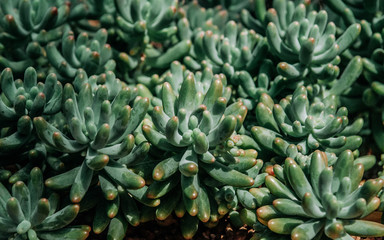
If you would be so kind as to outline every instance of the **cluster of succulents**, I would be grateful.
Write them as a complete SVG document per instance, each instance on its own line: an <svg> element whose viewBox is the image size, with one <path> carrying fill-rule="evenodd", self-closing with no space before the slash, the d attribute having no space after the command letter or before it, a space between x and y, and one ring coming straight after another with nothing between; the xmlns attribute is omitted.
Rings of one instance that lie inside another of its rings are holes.
<svg viewBox="0 0 384 240"><path fill-rule="evenodd" d="M252 239L350 239L354 236L367 237L384 237L384 224L365 218L375 211L384 212L384 175L382 169L384 154L384 4L379 0L333 0L315 1L285 0L199 1L157 0L1 0L0 8L0 239L85 239L99 234L104 239L124 239L129 225L135 227L145 222L178 218L183 237L190 240L197 233L199 225L214 227L227 217L234 227L248 226L256 231Z"/></svg>

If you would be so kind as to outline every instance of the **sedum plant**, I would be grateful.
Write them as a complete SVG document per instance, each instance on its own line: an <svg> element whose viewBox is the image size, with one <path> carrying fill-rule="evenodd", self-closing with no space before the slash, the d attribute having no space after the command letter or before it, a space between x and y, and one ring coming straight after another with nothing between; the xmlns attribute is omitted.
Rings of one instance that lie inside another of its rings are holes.
<svg viewBox="0 0 384 240"><path fill-rule="evenodd" d="M108 36L106 29L101 29L95 33L91 40L87 33L83 33L75 39L74 33L68 30L63 35L61 45L61 51L58 50L55 42L49 43L46 48L47 57L54 70L60 77L62 81L67 82L73 79L80 68L87 72L90 75L103 73L109 71L114 70L116 63L111 59L112 55L112 50L109 44L106 44Z"/></svg>
<svg viewBox="0 0 384 240"><path fill-rule="evenodd" d="M249 9L242 9L240 15L242 23L248 28L256 31L265 35L265 29L264 25L265 17L267 10L266 5L266 1L262 0L258 0L260 1L254 1L253 6Z"/></svg>
<svg viewBox="0 0 384 240"><path fill-rule="evenodd" d="M215 33L219 33L223 30L225 25L228 21L228 15L227 11L222 9L218 7L212 8L206 8L202 7L198 1L193 1L189 3L182 6L179 10L180 19L178 21L177 25L179 33L178 34L181 39L191 39L197 32L202 31L206 31L210 30Z"/></svg>
<svg viewBox="0 0 384 240"><path fill-rule="evenodd" d="M53 31L48 31L64 25L70 15L70 7L66 4L60 4L56 1L51 1L41 0L43 1L29 0L25 1L19 0L16 1L6 0L1 2L1 18L3 19L1 22L1 28L5 30L1 34L2 39L23 41L31 39L42 43L46 43L51 39L56 39L60 34L59 30Z"/></svg>
<svg viewBox="0 0 384 240"><path fill-rule="evenodd" d="M372 24L373 29L379 29L383 27L382 22L382 14L383 6L381 2L376 0L370 1L363 1L359 0L353 2L342 0L331 1L327 0L323 2L325 2L326 6L334 12L337 16L342 18L344 25L349 25L360 21L363 23L364 21Z"/></svg>
<svg viewBox="0 0 384 240"><path fill-rule="evenodd" d="M46 78L45 83L37 82L37 75L34 68L30 67L24 73L24 80L18 79L14 81L12 71L9 67L3 70L0 77L1 83L1 88L3 97L1 103L3 111L1 111L3 123L9 122L13 122L18 116L27 115L33 118L40 115L53 115L61 110L62 84L58 82L55 74L51 74Z"/></svg>
<svg viewBox="0 0 384 240"><path fill-rule="evenodd" d="M116 97L109 100L109 92L113 93L113 89L109 90L106 85L101 85L96 89L92 89L90 84L85 83L81 87L79 94L76 95L72 85L65 84L63 97L64 99L63 112L69 128L68 135L53 126L42 117L38 117L34 118L34 123L38 136L45 144L59 152L68 153L77 153L84 152L85 158L80 167L75 168L64 174L67 181L67 186L55 181L48 181L47 185L59 183L59 188L72 186L71 189L70 197L73 202L80 202L90 185L94 172L104 174L108 179L111 178L116 182L128 188L139 188L144 186L144 180L125 167L124 163L129 163L136 154L132 151L135 141L132 133L140 123L146 113L149 104L148 99L136 97L136 89L130 88L121 88ZM129 106L130 102L135 99L133 109ZM145 144L139 146L139 148L145 148Z"/></svg>
<svg viewBox="0 0 384 240"><path fill-rule="evenodd" d="M45 56L45 52L43 48L47 43L61 39L63 26L70 21L81 17L84 9L84 4L78 4L72 8L69 1L67 2L59 0L55 1L37 0L6 0L0 2L0 19L0 29L2 29L0 36L0 43L2 55L0 59L0 66L5 67L11 67L13 71L21 74L30 66L37 67L40 74L46 74L47 62Z"/></svg>
<svg viewBox="0 0 384 240"><path fill-rule="evenodd" d="M303 3L295 6L294 2L283 0L273 2L273 8L269 9L265 16L265 18L268 23L266 30L267 39L273 55L281 60L277 67L277 71L283 76L290 79L299 79L305 77L316 80L319 79L325 80L334 78L339 74L337 66L340 60L338 55L350 46L359 35L361 28L359 24L350 25L343 35L336 39L336 28L335 24L331 22L327 23L328 16L325 11L315 12L317 11L306 12L306 7Z"/></svg>
<svg viewBox="0 0 384 240"><path fill-rule="evenodd" d="M355 164L352 151L344 151L339 157L333 168L329 168L326 155L322 152L316 151L312 156L308 174L305 174L294 160L287 158L283 167L276 166L275 176L266 176L266 185L274 199L271 205L265 205L257 210L259 221L268 225L269 229L278 234L290 234L292 239L352 239L350 235L356 236L375 237L383 234L384 225L359 219L367 215L379 207L380 201L376 195L384 185L383 179L371 179L359 186L365 168L360 164Z"/></svg>
<svg viewBox="0 0 384 240"><path fill-rule="evenodd" d="M364 67L363 74L365 81L359 84L355 84L355 87L363 88L365 91L359 91L355 98L360 105L361 106L368 107L370 112L370 119L372 128L376 130L372 132L372 134L377 146L382 150L384 149L384 146L381 139L384 133L383 119L383 105L381 104L384 92L382 91L384 86L382 79L380 76L384 69L384 63L382 59L383 51L382 37L382 33L380 34L376 34L376 39L378 40L379 44L376 49L372 52L365 58L363 58Z"/></svg>
<svg viewBox="0 0 384 240"><path fill-rule="evenodd" d="M0 239L26 239L30 240L43 239L66 239L79 240L87 238L90 230L89 226L82 225L76 226L68 226L75 218L79 211L79 205L75 204L68 205L61 209L59 203L60 198L58 194L54 193L47 195L44 190L43 175L42 171L38 168L33 168L30 173L30 176L27 183L20 181L13 184L11 192L0 182L0 223L1 221L0 230L1 235ZM45 199L43 196L49 196Z"/></svg>
<svg viewBox="0 0 384 240"><path fill-rule="evenodd" d="M0 64L1 68L11 68L14 74L21 75L23 74L25 70L29 67L34 67L38 72L38 78L43 80L46 76L45 70L46 71L48 67L47 61L44 57L44 49L39 43L35 42L30 42L27 46L23 45L24 46L8 46L0 43Z"/></svg>
<svg viewBox="0 0 384 240"><path fill-rule="evenodd" d="M194 34L194 46L193 51L191 54L195 58L193 59L184 58L184 62L189 69L194 70L199 70L204 67L208 67L212 69L214 73L224 73L231 80L236 71L243 70L255 71L256 67L262 62L263 57L266 53L268 48L266 39L254 32L255 31L241 30L234 21L229 21L223 28L223 33L216 34L210 30L205 31L200 30Z"/></svg>
<svg viewBox="0 0 384 240"><path fill-rule="evenodd" d="M62 85L58 82L55 74L48 75L44 83L37 83L37 75L34 68L30 67L25 71L23 80L20 79L14 80L11 68L4 69L0 76L0 88L2 92L0 102L0 116L1 120L0 125L2 132L0 142L0 156L4 156L24 150L29 150L28 148L36 139L33 132L32 118L43 115L49 116L55 114L60 111L61 107L62 89Z"/></svg>
<svg viewBox="0 0 384 240"><path fill-rule="evenodd" d="M355 122L348 126L349 121L347 108L343 107L337 109L337 103L334 95L330 95L326 98L320 99L313 95L313 88L308 88L312 91L309 95L306 88L302 86L296 89L292 96L280 100L279 104L275 104L270 96L266 94L262 94L255 111L258 125L253 127L251 131L254 139L259 144L261 148L271 151L283 157L289 156L294 158L303 154L308 155L317 149L331 153L339 154L346 149L355 150L361 145L362 141L361 137L356 134L360 131L363 126L363 119L357 119ZM306 165L305 161L299 161L302 166ZM334 157L330 161L332 165L336 159ZM298 147L294 147L289 144L295 144Z"/></svg>
<svg viewBox="0 0 384 240"><path fill-rule="evenodd" d="M89 0L87 1L71 1L71 8L76 8L81 9L81 16L71 23L71 27L75 33L85 32L91 35L96 32L101 28L107 29L109 36L116 36L115 20L116 10L114 0L96 1L98 0ZM66 1L62 0L60 1Z"/></svg>
<svg viewBox="0 0 384 240"><path fill-rule="evenodd" d="M229 89L225 89L225 76L214 76L207 71L203 75L183 72L180 64L178 70L174 70L167 78L161 89L161 105L154 107L151 116L153 122L145 123L142 128L144 136L158 149L169 153L174 152L176 153L161 161L154 167L152 176L155 182L150 185L147 192L147 197L154 198L163 196L177 186L181 186L181 203L184 209L182 224L182 230L184 237L191 238L196 231L199 219L203 222L209 221L213 214L218 214L210 207L217 205L210 200L211 185L205 181L210 181L219 186L224 184L239 187L245 187L254 185L254 179L243 172L255 164L248 165L244 170L236 169L237 162L253 162L254 154L244 152L244 157L235 149L227 149L219 146L236 131L240 129L247 110L238 102L228 106L226 95ZM173 197L173 204L169 205L177 208L177 199Z"/></svg>
<svg viewBox="0 0 384 240"><path fill-rule="evenodd" d="M125 219L118 214L120 208L126 214L132 214L138 210L134 199L149 205L158 205L159 201L152 201L146 198L144 194L146 190L145 180L131 169L135 164L139 164L149 149L149 144L145 142L135 142L135 138L132 134L146 114L149 103L148 99L137 96L137 88L123 87L122 83L111 72L97 76L88 77L80 72L74 82L76 88L70 84L65 84L63 97L64 101L63 112L68 128L68 132L57 129L42 117L35 118L34 123L38 136L48 147L65 154L82 155L86 158L78 160L77 156L68 165L74 167L60 174L48 178L45 182L47 187L56 190L70 189L69 197L71 202L94 206L98 209L93 222L93 231L98 235L109 226L110 236L119 236L118 232L113 231L120 222L125 220L113 220L116 218ZM97 202L88 199L83 203L83 199L89 191L98 192L101 199ZM128 209L125 205L127 201L131 201ZM75 88L79 89L79 94L75 93ZM98 182L99 187L93 187ZM128 220L134 225L138 225Z"/></svg>
<svg viewBox="0 0 384 240"><path fill-rule="evenodd" d="M189 239L197 235L199 224L211 228L228 218L234 228L246 226L255 230L254 239L350 239L357 236L384 237L384 225L367 220L373 211L383 211L383 180L378 177L376 159L382 154L384 137L382 96L383 91L383 4L377 0L336 0L332 1L280 0L211 0L207 1L147 0L2 0L0 4L0 152L0 239L86 239L125 239L129 228L152 220L164 224L179 220L183 237Z"/></svg>
<svg viewBox="0 0 384 240"><path fill-rule="evenodd" d="M176 24L176 14L178 1L174 0L148 1L124 0L119 0L114 2L118 13L116 18L116 22L118 27L116 31L121 41L129 48L125 49L119 54L118 59L122 66L121 71L125 80L128 81L131 77L127 71L137 67L143 72L150 71L150 69L166 69L172 61L178 60L186 55L189 51L191 47L191 41L187 39L179 41L175 36L178 31Z"/></svg>
<svg viewBox="0 0 384 240"><path fill-rule="evenodd" d="M241 125L246 113L246 107L241 107L241 103L236 103L227 107L227 100L224 95L228 93L228 89L224 89L223 76L202 75L199 82L192 73L187 73L185 77L181 71L177 75L173 75L163 84L161 92L161 106L155 106L152 114L153 126L149 125L143 125L143 132L146 138L159 149L166 151L173 151L180 152L186 156L178 156L182 159L189 157L180 163L179 170L187 176L192 176L196 174L198 170L197 161L208 164L214 161L215 158L209 149L213 149L232 135L234 131L241 128Z"/></svg>
<svg viewBox="0 0 384 240"><path fill-rule="evenodd" d="M384 8L382 3L379 1L357 1L351 2L340 0L334 1L325 1L325 6L331 10L334 14L331 14L335 20L341 22L338 26L340 31L345 31L346 27L351 24L358 23L361 25L361 33L356 42L342 54L344 58L350 59L354 56L358 55L365 58L368 63L372 63L371 61L375 59L382 50L383 42L382 36L383 32L383 19L382 13ZM367 65L367 69L369 72L369 68Z"/></svg>
<svg viewBox="0 0 384 240"><path fill-rule="evenodd" d="M138 45L130 46L131 50L132 51L137 53L137 48L140 48L142 44L148 44L150 39L154 41L161 41L173 35L177 32L177 28L171 24L175 17L177 1L175 0L147 1L123 0L117 0L115 3L118 14L116 21L119 27L117 33L122 40L131 44L135 41Z"/></svg>
<svg viewBox="0 0 384 240"><path fill-rule="evenodd" d="M257 145L249 136L245 135L233 134L223 145L224 149L229 149L232 153L235 148L240 155L234 156L240 161L229 166L233 167L236 170L243 172L254 179L254 185L247 187L239 187L226 185L217 187L214 192L214 196L215 200L218 205L217 210L221 217L222 216L228 213L229 218L232 224L236 227L240 227L245 224L251 227L256 223L256 209L258 205L255 197L253 196L252 191L263 184L267 173L262 173L263 162L261 159L257 159L258 155L257 151L254 149Z"/></svg>
<svg viewBox="0 0 384 240"><path fill-rule="evenodd" d="M343 58L350 59L357 55L362 56L364 68L363 73L364 79L353 85L355 89L365 89L362 91L352 91L354 96L352 105L357 106L356 110L366 106L370 108L370 123L375 130L372 133L377 146L382 150L384 149L381 139L383 135L382 116L382 107L380 103L382 96L381 90L383 85L380 74L383 70L383 63L382 59L383 51L383 15L382 17L383 5L378 1L360 1L350 2L339 0L337 1L326 1L326 6L336 14L335 18L340 20L341 17L340 31L345 31L345 25L355 22L361 24L362 30L360 35L355 44L343 54Z"/></svg>

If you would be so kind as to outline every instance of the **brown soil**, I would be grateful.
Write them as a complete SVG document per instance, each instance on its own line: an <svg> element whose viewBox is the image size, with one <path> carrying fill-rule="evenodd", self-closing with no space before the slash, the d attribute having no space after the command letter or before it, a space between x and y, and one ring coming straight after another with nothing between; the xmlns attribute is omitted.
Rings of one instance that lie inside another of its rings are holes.
<svg viewBox="0 0 384 240"><path fill-rule="evenodd" d="M154 221L141 224L137 227L129 227L124 240L184 240L181 233L179 224L178 223L178 219L171 218L166 221ZM243 227L239 229L235 229L231 227L230 223L226 220L222 219L216 227L212 228L208 228L201 224L200 223L198 231L193 238L195 240L246 240L252 237L254 232L251 228ZM90 232L90 236L86 239L93 240L102 240L106 239L106 230L102 235L96 235Z"/></svg>
<svg viewBox="0 0 384 240"><path fill-rule="evenodd" d="M181 240L185 239L182 236L178 225L174 224L167 227L163 227L154 225L154 223L147 223L136 229L132 228L128 231L127 235L126 240L157 240L161 239L168 240ZM198 240L216 240L220 239L225 240L243 240L250 239L253 235L253 230L250 230L244 227L236 230L232 229L229 224L226 227L224 224L220 224L220 225L214 228L210 229L203 226L199 227L199 230L193 239Z"/></svg>

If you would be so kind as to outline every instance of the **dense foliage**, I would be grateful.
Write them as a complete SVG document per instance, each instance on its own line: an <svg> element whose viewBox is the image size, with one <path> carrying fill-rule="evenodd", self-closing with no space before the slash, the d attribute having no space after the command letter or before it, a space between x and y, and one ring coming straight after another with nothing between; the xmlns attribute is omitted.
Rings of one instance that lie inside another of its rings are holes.
<svg viewBox="0 0 384 240"><path fill-rule="evenodd" d="M255 230L254 239L350 239L354 236L384 237L384 224L363 219L374 211L384 211L384 174L381 170L384 160L384 135L384 2L380 0L241 0L178 1L174 0L0 0L0 239L16 240L59 239L86 239L90 233L103 234L109 239L123 239L128 228L153 220L164 220L172 215L180 219L181 232L186 239L192 239L200 223L213 228L227 215L235 227L247 225ZM89 213L93 220L87 222L79 213Z"/></svg>

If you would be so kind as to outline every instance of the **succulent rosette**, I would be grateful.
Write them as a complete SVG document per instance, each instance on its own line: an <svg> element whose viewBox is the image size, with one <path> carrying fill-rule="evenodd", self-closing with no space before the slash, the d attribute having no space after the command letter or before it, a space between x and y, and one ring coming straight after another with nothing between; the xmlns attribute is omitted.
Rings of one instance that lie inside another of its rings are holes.
<svg viewBox="0 0 384 240"><path fill-rule="evenodd" d="M42 117L36 117L34 120L34 125L40 139L48 146L60 152L67 153L79 153L83 152L85 156L85 160L77 167L64 174L78 177L69 179L68 186L54 180L51 184L57 183L59 188L72 186L71 195L72 201L79 202L86 192L91 182L94 172L98 172L106 174L108 179L111 178L128 188L139 188L144 186L144 180L140 177L128 169L122 164L127 164L132 161L136 151L132 151L135 145L135 141L134 137L131 133L136 129L145 115L149 104L148 99L137 97L137 89L133 88L121 88L116 96L109 100L109 93L114 91L108 89L107 85L100 85L97 89L93 89L89 83L86 83L81 86L80 92L76 95L72 84L66 84L63 93L64 102L63 109L63 113L69 127L69 133L63 132L53 126ZM135 149L140 151L148 147L144 142ZM126 179L133 176L134 182ZM134 102L132 107L129 106L130 102Z"/></svg>
<svg viewBox="0 0 384 240"><path fill-rule="evenodd" d="M45 78L48 65L44 49L43 48L47 43L59 40L62 36L63 32L63 28L69 21L83 17L84 4L80 3L72 8L69 1L24 0L6 0L0 2L0 27L2 30L0 36L0 67L10 67L16 73L21 75L28 67L32 66L36 68L39 73Z"/></svg>
<svg viewBox="0 0 384 240"><path fill-rule="evenodd" d="M294 2L283 0L273 1L273 8L269 9L265 16L265 18L268 23L266 33L271 52L275 56L281 61L277 67L277 71L283 76L289 79L299 79L304 77L308 77L312 79L333 80L338 74L339 70L337 66L340 61L339 55L353 43L358 36L361 30L361 26L357 24L350 25L343 35L336 39L336 25L332 22L328 22L328 17L327 12L323 10L319 12L311 11L307 13L306 7L303 3L296 6Z"/></svg>
<svg viewBox="0 0 384 240"><path fill-rule="evenodd" d="M244 172L256 165L257 151L241 151L236 148L228 148L222 144L236 131L240 129L247 110L241 103L237 102L227 106L227 99L230 95L230 89L225 87L226 80L224 75L213 75L206 71L202 74L195 75L188 71L183 71L179 65L181 71L173 71L166 79L162 87L160 95L161 105L155 106L151 115L153 121L143 125L142 130L144 135L153 146L167 153L175 152L171 156L160 161L154 168L152 177L155 181L148 187L147 198L158 198L164 196L166 202L170 201L167 197L176 186L181 187L181 194L171 198L173 204L167 204L176 208L179 200L186 212L179 215L187 225L182 227L183 235L188 238L192 237L196 231L199 220L203 222L214 221L218 220L217 205L212 199L213 186L228 185L238 187L251 187L255 180ZM160 203L159 210L163 207ZM172 209L168 209L168 215Z"/></svg>
<svg viewBox="0 0 384 240"><path fill-rule="evenodd" d="M4 32L2 32L0 39L14 40L19 41L24 41L28 39L42 43L46 43L52 39L56 39L61 36L59 30L48 31L64 25L68 21L72 13L72 17L77 14L75 10L71 13L69 4L61 4L56 1L50 1L44 0L40 1L28 0L19 0L15 1L9 0L1 1L0 8L1 6L1 16L2 20L0 25Z"/></svg>
<svg viewBox="0 0 384 240"><path fill-rule="evenodd" d="M212 229L225 219L235 228L246 227L255 231L253 239L350 239L356 237L384 237L384 225L371 221L375 211L383 211L384 113L382 102L384 95L383 2L379 0L329 0L319 1L297 0L210 0L204 1L148 0L0 0L0 240L74 239L97 238L120 240L129 237L130 228L152 220L165 226L178 220L184 238L200 237L199 224Z"/></svg>
<svg viewBox="0 0 384 240"><path fill-rule="evenodd" d="M23 80L20 79L14 80L11 68L4 69L0 76L1 97L0 102L0 126L2 130L0 141L0 155L5 156L19 152L23 152L32 149L36 139L33 133L33 127L32 118L43 115L48 116L53 115L60 111L61 107L62 89L62 85L58 82L55 74L51 74L47 76L45 83L37 82L37 75L35 69L31 67L25 71Z"/></svg>
<svg viewBox="0 0 384 240"><path fill-rule="evenodd" d="M302 158L299 156L311 154L314 150L319 149L328 153L339 154L346 149L355 150L362 144L362 138L356 134L363 128L363 119L359 118L349 126L348 112L346 107L337 108L338 105L334 94L324 98L317 98L315 93L313 96L313 88L309 88L310 92L303 86L296 89L293 95L283 98L277 105L268 94L262 94L255 111L258 125L253 127L251 131L254 139L261 148L271 151L283 157L291 157L300 163L301 166L305 166L307 157ZM334 155L330 160L331 166L336 160Z"/></svg>
<svg viewBox="0 0 384 240"><path fill-rule="evenodd" d="M208 67L212 69L214 73L223 73L231 80L236 71L244 70L255 71L263 61L268 49L267 39L252 30L242 29L233 21L229 21L223 28L222 32L215 32L211 30L204 31L199 29L193 36L194 45L191 54L192 57L184 57L184 63L189 69L196 71Z"/></svg>
<svg viewBox="0 0 384 240"><path fill-rule="evenodd" d="M384 230L384 225L364 220L360 220L378 208L381 200L376 196L384 184L382 179L372 179L365 182L360 186L360 182L364 173L364 167L360 164L354 164L353 152L347 150L341 154L333 168L328 167L327 158L323 152L317 151L312 155L308 174L305 174L294 160L287 158L283 167L277 166L274 169L275 176L266 176L266 185L274 199L271 205L265 205L257 210L259 221L268 225L269 229L278 234L291 235L291 239L351 239L350 235L372 237L382 235Z"/></svg>
<svg viewBox="0 0 384 240"><path fill-rule="evenodd" d="M54 70L60 77L63 82L71 82L80 68L87 72L89 75L100 74L114 69L116 64L112 57L112 50L109 44L106 43L108 36L106 29L101 29L94 34L94 35L90 40L88 34L84 32L75 38L73 31L66 30L62 37L61 45L61 49L59 50L56 42L49 43L46 48L47 57Z"/></svg>
<svg viewBox="0 0 384 240"><path fill-rule="evenodd" d="M70 204L60 209L59 201L60 197L57 193L46 194L44 189L43 176L42 171L38 168L32 168L27 184L21 181L19 181L13 184L11 192L0 182L0 223L1 221L0 230L1 235L0 239L26 239L30 240L41 239L62 239L81 240L87 238L90 231L90 227L85 225L73 226L68 226L76 217L80 208L78 204Z"/></svg>

